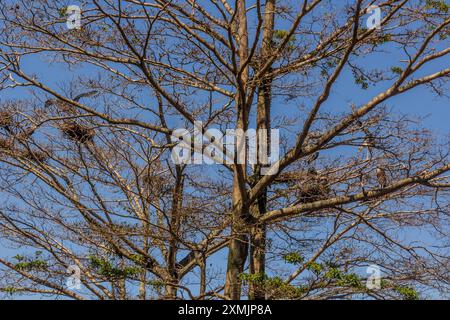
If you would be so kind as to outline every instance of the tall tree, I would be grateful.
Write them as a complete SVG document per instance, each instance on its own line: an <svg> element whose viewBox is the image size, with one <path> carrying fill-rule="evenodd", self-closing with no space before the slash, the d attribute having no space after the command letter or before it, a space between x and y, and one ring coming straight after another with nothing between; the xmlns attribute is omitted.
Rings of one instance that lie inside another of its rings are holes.
<svg viewBox="0 0 450 320"><path fill-rule="evenodd" d="M449 138L427 128L422 118L397 110L416 90L438 103L448 103L449 6L443 0L358 0L343 2L327 0L236 0L95 0L83 2L79 16L74 8L55 0L5 0L0 6L0 290L6 295L31 294L78 299L210 299L311 299L364 297L414 299L428 295L448 297L449 170ZM235 151L231 163L211 164L211 146L223 143L208 136L211 129L257 130L258 161L264 159L263 151L277 146L269 134L271 129L280 129L280 157L270 175L262 162L255 164ZM180 144L179 128L204 134L204 144L187 144L193 161L179 164L172 155ZM382 281L366 286L373 278L365 270L381 270ZM79 273L80 287L69 285Z"/></svg>

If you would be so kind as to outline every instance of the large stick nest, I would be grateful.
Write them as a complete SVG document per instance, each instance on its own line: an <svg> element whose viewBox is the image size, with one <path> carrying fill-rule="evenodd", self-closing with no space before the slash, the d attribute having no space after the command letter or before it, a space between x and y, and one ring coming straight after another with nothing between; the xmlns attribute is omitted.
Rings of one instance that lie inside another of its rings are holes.
<svg viewBox="0 0 450 320"><path fill-rule="evenodd" d="M39 162L43 162L47 160L48 156L45 152L39 150L21 149L16 148L13 140L11 139L6 139L0 138L0 152L2 151L6 151L7 153L13 157L18 157L32 161Z"/></svg>
<svg viewBox="0 0 450 320"><path fill-rule="evenodd" d="M73 121L66 121L59 125L60 130L64 133L65 136L74 141L81 142L79 143L84 143L89 141L93 141L93 139L95 135L95 130L87 126L79 124Z"/></svg>
<svg viewBox="0 0 450 320"><path fill-rule="evenodd" d="M287 172L282 174L276 178L275 183L281 183L286 184L293 187L296 191L297 196L300 201L304 203L311 202L327 198L330 192L330 188L326 177L320 175L312 168L308 169L310 170L305 171L291 172Z"/></svg>
<svg viewBox="0 0 450 320"><path fill-rule="evenodd" d="M169 178L162 172L163 169L161 165L159 160L155 160L141 171L140 177L143 189L149 198L157 197L162 194L168 191L166 189L169 182Z"/></svg>
<svg viewBox="0 0 450 320"><path fill-rule="evenodd" d="M8 139L0 138L0 150L11 150L13 147L13 141L10 139Z"/></svg>
<svg viewBox="0 0 450 320"><path fill-rule="evenodd" d="M311 202L327 198L330 192L330 189L325 180L315 180L317 181L312 181L305 185L302 185L299 189L298 193L298 197L303 203Z"/></svg>
<svg viewBox="0 0 450 320"><path fill-rule="evenodd" d="M60 112L68 114L76 114L76 109L74 106L67 103L63 101L56 99L50 99L45 102L45 107L55 106Z"/></svg>
<svg viewBox="0 0 450 320"><path fill-rule="evenodd" d="M22 157L29 160L39 162L44 162L48 159L47 154L41 151L24 150L20 152Z"/></svg>
<svg viewBox="0 0 450 320"><path fill-rule="evenodd" d="M0 111L0 127L6 128L7 127L11 126L13 123L13 116L12 112L8 111Z"/></svg>

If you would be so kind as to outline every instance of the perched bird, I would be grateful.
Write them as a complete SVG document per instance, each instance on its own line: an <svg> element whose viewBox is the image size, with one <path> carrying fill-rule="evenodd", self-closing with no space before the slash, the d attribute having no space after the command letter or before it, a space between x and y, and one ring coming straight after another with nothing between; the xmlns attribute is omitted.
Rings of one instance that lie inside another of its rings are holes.
<svg viewBox="0 0 450 320"><path fill-rule="evenodd" d="M44 107L47 108L54 104L55 102L55 100L53 99L49 99L45 101Z"/></svg>
<svg viewBox="0 0 450 320"><path fill-rule="evenodd" d="M5 150L11 150L13 148L14 144L12 139L5 139L0 137L0 150L4 149Z"/></svg>
<svg viewBox="0 0 450 320"><path fill-rule="evenodd" d="M361 152L365 147L367 151L366 160L370 160L372 157L372 149L375 148L375 139L371 132L365 127L363 125L361 121L357 121L357 124L361 129L364 133L365 136L363 141L361 145L359 147L357 152Z"/></svg>
<svg viewBox="0 0 450 320"><path fill-rule="evenodd" d="M307 173L309 177L317 177L318 173L316 169L312 167L308 168L308 169Z"/></svg>
<svg viewBox="0 0 450 320"><path fill-rule="evenodd" d="M387 178L385 170L381 167L377 167L376 172L377 179L379 184L382 188L385 188L387 185Z"/></svg>
<svg viewBox="0 0 450 320"><path fill-rule="evenodd" d="M367 182L367 176L363 173L361 172L360 176L359 177L359 182L361 189L364 194L366 193L366 189L365 189Z"/></svg>

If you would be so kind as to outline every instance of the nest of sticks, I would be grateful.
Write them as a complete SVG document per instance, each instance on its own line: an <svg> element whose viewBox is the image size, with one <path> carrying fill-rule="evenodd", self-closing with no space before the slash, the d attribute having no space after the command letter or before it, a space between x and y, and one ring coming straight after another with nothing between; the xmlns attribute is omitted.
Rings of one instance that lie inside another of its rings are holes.
<svg viewBox="0 0 450 320"><path fill-rule="evenodd" d="M316 201L327 198L330 192L330 189L325 180L321 180L317 181L313 181L306 185L303 185L300 189L299 187L298 196L299 200L304 203Z"/></svg>
<svg viewBox="0 0 450 320"><path fill-rule="evenodd" d="M320 176L318 174L314 169L310 169L306 171L294 172L288 172L283 174L276 178L275 183L287 184L293 187L296 191L297 197L301 202L306 203L315 201L327 198L331 191L326 177Z"/></svg>
<svg viewBox="0 0 450 320"><path fill-rule="evenodd" d="M39 162L44 162L48 159L48 155L44 152L39 150L23 149L19 149L15 147L13 140L0 138L0 151L6 151L10 156L14 157L18 157L32 161Z"/></svg>
<svg viewBox="0 0 450 320"><path fill-rule="evenodd" d="M13 141L10 139L8 139L0 138L0 150L11 150L13 147Z"/></svg>
<svg viewBox="0 0 450 320"><path fill-rule="evenodd" d="M45 153L46 152L34 150L36 151L28 150L23 150L21 153L21 157L22 157L28 160L38 162L45 162L48 158L47 154Z"/></svg>
<svg viewBox="0 0 450 320"><path fill-rule="evenodd" d="M14 120L13 121L13 116L12 112L8 111L0 111L0 127L6 128L12 125Z"/></svg>
<svg viewBox="0 0 450 320"><path fill-rule="evenodd" d="M73 121L67 121L62 123L59 127L65 136L71 140L82 143L90 142L93 141L94 135L95 137L95 133L94 129L84 125L82 125Z"/></svg>

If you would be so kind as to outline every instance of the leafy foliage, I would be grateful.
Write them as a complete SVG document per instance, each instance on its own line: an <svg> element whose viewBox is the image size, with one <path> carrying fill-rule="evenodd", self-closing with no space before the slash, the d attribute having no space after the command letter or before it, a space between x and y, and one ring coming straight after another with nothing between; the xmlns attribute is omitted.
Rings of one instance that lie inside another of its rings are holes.
<svg viewBox="0 0 450 320"><path fill-rule="evenodd" d="M364 90L368 89L369 85L369 84L366 77L362 74L360 73L356 73L354 70L353 74L355 82L355 84L359 85L363 90Z"/></svg>
<svg viewBox="0 0 450 320"><path fill-rule="evenodd" d="M394 288L397 293L399 293L404 300L417 300L420 298L419 295L415 289L409 286L398 286Z"/></svg>
<svg viewBox="0 0 450 320"><path fill-rule="evenodd" d="M307 269L316 274L316 275L320 274L323 270L323 265L319 263L316 262L312 262L307 265Z"/></svg>
<svg viewBox="0 0 450 320"><path fill-rule="evenodd" d="M447 4L445 0L426 0L426 5L424 6L428 9L434 9L442 13L446 13L449 11L450 5Z"/></svg>
<svg viewBox="0 0 450 320"><path fill-rule="evenodd" d="M283 258L287 263L294 264L299 264L303 262L304 260L304 259L299 253L295 252L291 252L284 255Z"/></svg>
<svg viewBox="0 0 450 320"><path fill-rule="evenodd" d="M401 74L403 71L403 69L397 66L393 66L392 68L391 66L391 71L396 74Z"/></svg>
<svg viewBox="0 0 450 320"><path fill-rule="evenodd" d="M96 270L97 273L105 277L113 279L121 279L131 277L136 275L141 272L141 268L134 266L128 266L120 267L114 266L111 262L104 258L93 255L89 255L89 259L91 267Z"/></svg>
<svg viewBox="0 0 450 320"><path fill-rule="evenodd" d="M17 255L13 258L18 261L15 265L18 271L19 270L28 272L33 271L42 271L47 269L48 265L46 261L39 256L43 255L41 251L36 251L34 257L26 257L22 255Z"/></svg>
<svg viewBox="0 0 450 320"><path fill-rule="evenodd" d="M299 286L295 286L285 282L279 277L268 277L267 275L259 274L247 274L245 273L240 275L240 279L245 283L250 284L248 283L256 284L260 286L263 286L265 291L275 296L280 299L300 299L307 291L307 287Z"/></svg>
<svg viewBox="0 0 450 320"><path fill-rule="evenodd" d="M273 45L275 46L279 46L283 40L288 34L288 31L286 30L274 30L273 35ZM295 35L291 35L286 46L286 49L289 51L295 49L295 45L296 39Z"/></svg>

